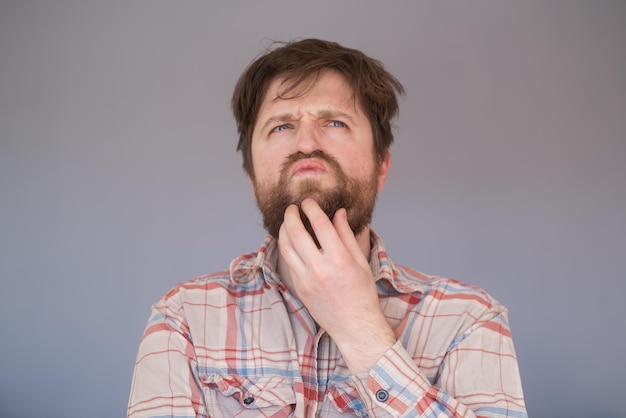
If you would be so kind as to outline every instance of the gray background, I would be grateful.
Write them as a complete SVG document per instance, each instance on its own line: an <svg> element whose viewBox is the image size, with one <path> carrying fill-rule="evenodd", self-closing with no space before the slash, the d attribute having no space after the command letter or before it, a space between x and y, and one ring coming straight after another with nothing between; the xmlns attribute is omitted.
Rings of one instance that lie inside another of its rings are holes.
<svg viewBox="0 0 626 418"><path fill-rule="evenodd" d="M409 94L402 100L388 184L380 196L374 222L394 260L429 273L453 277L483 287L508 307L530 416L534 417L622 417L626 374L625 304L626 232L626 2L616 1L307 2L63 1L4 1L0 3L0 417L107 417L124 416L136 351L152 303L179 281L227 267L233 256L256 249L265 235L236 148L236 130L228 107L233 85L244 67L271 41L315 36L338 41L380 59L403 82Z"/></svg>

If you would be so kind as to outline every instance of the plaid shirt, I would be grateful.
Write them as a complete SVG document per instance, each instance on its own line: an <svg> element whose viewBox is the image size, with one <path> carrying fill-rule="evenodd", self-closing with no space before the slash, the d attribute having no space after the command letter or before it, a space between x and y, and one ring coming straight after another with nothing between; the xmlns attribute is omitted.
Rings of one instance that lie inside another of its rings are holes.
<svg viewBox="0 0 626 418"><path fill-rule="evenodd" d="M277 242L269 236L257 252L241 256L232 262L229 270L187 281L175 287L155 304L139 348L128 408L128 417L334 417L349 416L372 417L526 417L521 382L505 308L481 289L448 279L431 276L391 263L376 232L372 231L371 269L377 283L381 307L398 340L367 373L351 375L337 347L323 329L319 329L305 307L285 288L276 272Z"/></svg>

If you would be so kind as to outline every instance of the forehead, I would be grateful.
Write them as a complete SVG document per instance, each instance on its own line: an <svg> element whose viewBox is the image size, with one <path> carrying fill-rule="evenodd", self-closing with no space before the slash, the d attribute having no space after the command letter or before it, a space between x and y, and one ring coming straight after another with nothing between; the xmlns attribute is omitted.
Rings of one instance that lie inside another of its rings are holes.
<svg viewBox="0 0 626 418"><path fill-rule="evenodd" d="M281 108L298 106L305 102L309 105L336 108L346 112L362 113L361 107L355 97L353 89L347 79L341 74L333 70L327 70L319 74L317 78L313 75L297 85L281 76L277 77L271 81L266 91L259 110L259 119L266 113Z"/></svg>

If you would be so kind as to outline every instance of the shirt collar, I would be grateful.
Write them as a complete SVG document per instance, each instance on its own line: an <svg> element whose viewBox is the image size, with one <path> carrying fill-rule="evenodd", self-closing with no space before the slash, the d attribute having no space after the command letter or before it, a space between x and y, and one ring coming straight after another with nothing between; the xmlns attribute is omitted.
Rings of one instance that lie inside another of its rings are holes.
<svg viewBox="0 0 626 418"><path fill-rule="evenodd" d="M278 254L277 240L267 234L262 244L256 252L241 255L232 261L230 267L230 279L240 283L252 280L258 277L257 272L262 271L262 277L268 287L277 287L280 282L276 267ZM397 269L387 254L382 239L370 226L371 251L370 256L370 267L375 280L386 279L399 293L408 293L423 290L423 283L408 279L403 272L403 268Z"/></svg>

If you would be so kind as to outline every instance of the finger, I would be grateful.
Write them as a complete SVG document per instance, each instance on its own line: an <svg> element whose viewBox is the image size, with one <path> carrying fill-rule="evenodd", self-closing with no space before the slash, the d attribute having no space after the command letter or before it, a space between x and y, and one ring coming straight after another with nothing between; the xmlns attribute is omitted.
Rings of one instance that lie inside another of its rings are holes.
<svg viewBox="0 0 626 418"><path fill-rule="evenodd" d="M301 206L303 211L307 217L316 236L323 250L328 250L332 251L337 249L341 245L341 241L338 236L334 226L329 218L316 201L310 198L308 198L303 201Z"/></svg>
<svg viewBox="0 0 626 418"><path fill-rule="evenodd" d="M293 249L303 261L306 254L319 254L317 247L308 231L306 229L301 219L299 210L296 205L290 205L285 212L283 224L284 232Z"/></svg>
<svg viewBox="0 0 626 418"><path fill-rule="evenodd" d="M290 269L299 270L304 267L304 264L298 253L294 247L289 236L285 222L284 221L279 230L278 245L280 253Z"/></svg>
<svg viewBox="0 0 626 418"><path fill-rule="evenodd" d="M335 214L333 218L333 224L337 234L345 247L353 258L363 266L369 268L369 263L365 257L353 232L349 224L347 217L347 212L345 208L340 208Z"/></svg>

